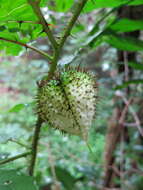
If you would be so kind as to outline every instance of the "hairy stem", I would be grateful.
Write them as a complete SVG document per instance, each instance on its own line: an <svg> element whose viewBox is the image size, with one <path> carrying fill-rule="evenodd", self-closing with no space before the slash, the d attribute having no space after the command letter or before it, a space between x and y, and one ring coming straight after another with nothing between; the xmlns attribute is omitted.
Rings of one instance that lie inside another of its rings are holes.
<svg viewBox="0 0 143 190"><path fill-rule="evenodd" d="M18 41L5 38L1 37L0 36L0 40L7 41L8 42L15 43L16 44L24 47L32 50L44 56L46 56L49 61L52 61L52 57L51 57L46 53L44 51L40 50L35 47L29 45Z"/></svg>
<svg viewBox="0 0 143 190"><path fill-rule="evenodd" d="M24 157L26 157L32 153L30 152L27 152L20 154L16 156L3 160L0 161L0 165L5 164L18 159Z"/></svg>
<svg viewBox="0 0 143 190"><path fill-rule="evenodd" d="M33 137L32 148L32 152L30 164L29 169L29 175L32 176L33 176L35 164L36 162L37 153L38 143L39 138L40 130L42 126L43 121L39 118L38 118L35 128L34 136Z"/></svg>

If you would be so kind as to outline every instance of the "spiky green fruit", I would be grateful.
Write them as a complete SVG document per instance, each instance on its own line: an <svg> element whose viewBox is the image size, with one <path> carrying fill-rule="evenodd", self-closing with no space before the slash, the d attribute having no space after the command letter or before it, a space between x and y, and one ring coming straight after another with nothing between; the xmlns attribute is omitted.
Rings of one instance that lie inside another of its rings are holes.
<svg viewBox="0 0 143 190"><path fill-rule="evenodd" d="M95 79L91 74L84 72L73 70L62 72L56 78L51 80L47 82L44 81L43 85L39 88L37 96L38 109L38 113L42 119L46 122L48 122L51 127L58 129L67 133L80 136L86 140L87 138L89 129L95 116L96 107L98 99L97 98L97 87Z"/></svg>

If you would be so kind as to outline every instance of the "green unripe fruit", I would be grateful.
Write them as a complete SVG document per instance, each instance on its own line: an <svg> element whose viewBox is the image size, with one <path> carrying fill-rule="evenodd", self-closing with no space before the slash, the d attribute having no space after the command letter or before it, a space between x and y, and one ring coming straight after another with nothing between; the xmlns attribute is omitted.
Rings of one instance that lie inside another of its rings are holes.
<svg viewBox="0 0 143 190"><path fill-rule="evenodd" d="M52 127L73 135L81 136L85 141L87 138L89 129L95 116L96 107L98 99L97 96L97 87L95 79L91 74L84 72L73 70L68 70L70 71L61 72L58 77L49 81L44 82L42 86L38 90L37 98L38 108L38 113L40 117Z"/></svg>

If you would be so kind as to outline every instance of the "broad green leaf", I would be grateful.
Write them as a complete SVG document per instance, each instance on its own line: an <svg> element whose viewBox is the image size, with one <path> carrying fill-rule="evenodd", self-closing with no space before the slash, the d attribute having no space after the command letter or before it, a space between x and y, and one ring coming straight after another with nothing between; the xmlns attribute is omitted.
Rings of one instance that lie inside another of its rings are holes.
<svg viewBox="0 0 143 190"><path fill-rule="evenodd" d="M27 2L27 0L16 0L12 2L10 1L12 0L6 0L8 1L1 0L0 3L0 7L2 11L0 14L0 21L17 20L37 20L37 18L35 14L34 14L32 9L30 5Z"/></svg>
<svg viewBox="0 0 143 190"><path fill-rule="evenodd" d="M138 51L143 50L143 41L139 40L135 38L128 37L124 37L120 35L116 34L111 31L108 31L109 34L103 37L104 41L108 43L112 46L118 49L128 51Z"/></svg>
<svg viewBox="0 0 143 190"><path fill-rule="evenodd" d="M116 22L110 26L110 29L121 32L128 32L138 30L143 30L143 20L132 20L125 18L123 19L121 19Z"/></svg>
<svg viewBox="0 0 143 190"><path fill-rule="evenodd" d="M133 80L132 80L125 82L121 85L116 86L114 89L116 90L120 89L125 88L130 85L137 84L143 84L143 79L135 79Z"/></svg>
<svg viewBox="0 0 143 190"><path fill-rule="evenodd" d="M27 106L26 104L18 104L16 105L9 110L9 112L17 112L15 113L19 112Z"/></svg>
<svg viewBox="0 0 143 190"><path fill-rule="evenodd" d="M21 174L17 174L19 173L14 170L0 170L0 190L26 190L24 189L29 190L38 190L37 186L35 184L33 177L28 176Z"/></svg>
<svg viewBox="0 0 143 190"><path fill-rule="evenodd" d="M12 2L11 0L6 0L8 1L1 0L0 3L0 7L2 11L1 10L0 17L0 36L9 40L19 41L25 43L29 42L36 39L41 35L40 33L42 29L41 29L39 24L34 24L30 23L24 24L20 24L16 21L29 21L33 22L37 21L37 17L33 11L31 7L27 2L27 0L16 0ZM10 42L5 42L7 41L0 40L0 50L5 50L6 53L10 55L14 55L15 56L19 54L19 52L23 50L23 49L20 45L14 44Z"/></svg>

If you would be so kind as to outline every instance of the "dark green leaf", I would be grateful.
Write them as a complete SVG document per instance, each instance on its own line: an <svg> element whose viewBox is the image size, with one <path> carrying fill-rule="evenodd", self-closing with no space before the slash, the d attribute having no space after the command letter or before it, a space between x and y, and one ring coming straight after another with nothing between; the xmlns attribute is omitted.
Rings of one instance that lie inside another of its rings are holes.
<svg viewBox="0 0 143 190"><path fill-rule="evenodd" d="M143 1L141 0L129 0L131 1L127 0L89 0L86 5L83 12L89 12L95 9L100 8L117 7L125 4L134 5L142 5L143 3Z"/></svg>
<svg viewBox="0 0 143 190"><path fill-rule="evenodd" d="M26 190L24 189L29 190L37 190L37 188L34 181L33 177L27 176L22 174L22 175L17 173L15 170L0 170L0 190Z"/></svg>
<svg viewBox="0 0 143 190"><path fill-rule="evenodd" d="M66 189L71 190L75 189L74 188L74 185L76 181L74 177L65 169L63 169L59 167L55 167L55 170L57 178L61 183L62 181L62 183Z"/></svg>
<svg viewBox="0 0 143 190"><path fill-rule="evenodd" d="M0 32L4 31L6 28L6 27L2 25L1 27L0 25Z"/></svg>
<svg viewBox="0 0 143 190"><path fill-rule="evenodd" d="M130 62L129 61L128 65L137 70L143 70L143 64L136 63Z"/></svg>

